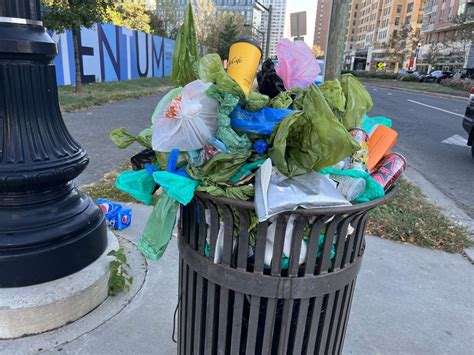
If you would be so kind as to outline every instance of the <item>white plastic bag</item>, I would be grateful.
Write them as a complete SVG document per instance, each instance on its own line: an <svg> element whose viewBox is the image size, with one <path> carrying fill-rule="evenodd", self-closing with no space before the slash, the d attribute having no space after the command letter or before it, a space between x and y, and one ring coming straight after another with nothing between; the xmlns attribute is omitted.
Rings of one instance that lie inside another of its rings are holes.
<svg viewBox="0 0 474 355"><path fill-rule="evenodd" d="M291 177L287 177L279 173L272 165L271 159L267 159L259 169L256 174L255 189L255 199L254 201L256 213L260 223L279 213L287 211L293 211L300 207L308 209L315 208L350 206L350 202L346 200L327 177L315 171L302 175Z"/></svg>
<svg viewBox="0 0 474 355"><path fill-rule="evenodd" d="M217 101L207 96L205 92L211 84L197 80L190 83L184 87L181 95L169 102L160 113L156 119L153 131L152 144L153 150L161 152L169 152L176 148L182 151L191 151L203 148L209 138L214 137L217 129L218 124L217 119L218 105Z"/></svg>
<svg viewBox="0 0 474 355"><path fill-rule="evenodd" d="M264 260L265 265L270 266L272 261L274 244L276 229L277 221L276 223L276 216L275 219L269 226L267 230L267 235L265 247ZM297 216L293 214L288 219L285 233L283 251L283 256L289 257L291 252L291 246L294 227L294 222ZM302 265L305 261L307 252L307 248L306 243L302 239L299 260L299 265Z"/></svg>

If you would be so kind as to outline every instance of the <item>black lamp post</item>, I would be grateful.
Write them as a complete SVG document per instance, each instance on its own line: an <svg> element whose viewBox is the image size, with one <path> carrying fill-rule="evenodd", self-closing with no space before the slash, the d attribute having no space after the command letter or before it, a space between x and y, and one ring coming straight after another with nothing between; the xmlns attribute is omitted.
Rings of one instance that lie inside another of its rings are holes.
<svg viewBox="0 0 474 355"><path fill-rule="evenodd" d="M89 197L76 189L72 181L85 169L88 163L87 154L68 132L63 121L59 107L55 69L52 60L57 55L57 47L41 24L40 0L0 0L0 287L18 287L42 283L63 277L76 272L95 261L104 251L107 245L107 231L103 213Z"/></svg>

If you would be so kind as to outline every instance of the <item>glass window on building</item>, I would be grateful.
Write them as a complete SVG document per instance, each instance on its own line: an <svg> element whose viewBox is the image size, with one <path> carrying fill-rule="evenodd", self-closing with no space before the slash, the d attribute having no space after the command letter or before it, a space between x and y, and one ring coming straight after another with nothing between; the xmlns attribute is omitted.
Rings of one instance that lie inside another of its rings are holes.
<svg viewBox="0 0 474 355"><path fill-rule="evenodd" d="M406 17L405 20L405 25L409 25L411 22L412 16L410 15Z"/></svg>
<svg viewBox="0 0 474 355"><path fill-rule="evenodd" d="M396 17L395 20L395 24L397 27L400 23L400 17Z"/></svg>
<svg viewBox="0 0 474 355"><path fill-rule="evenodd" d="M398 4L397 7L397 13L400 14L402 10L402 4Z"/></svg>
<svg viewBox="0 0 474 355"><path fill-rule="evenodd" d="M414 3L412 2L408 4L407 7L407 12L412 12L413 10Z"/></svg>

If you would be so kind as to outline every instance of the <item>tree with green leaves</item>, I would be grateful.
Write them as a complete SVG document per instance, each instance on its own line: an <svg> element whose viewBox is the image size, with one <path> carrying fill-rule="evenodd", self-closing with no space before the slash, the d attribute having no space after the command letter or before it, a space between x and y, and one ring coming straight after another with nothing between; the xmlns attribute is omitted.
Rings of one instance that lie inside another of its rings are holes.
<svg viewBox="0 0 474 355"><path fill-rule="evenodd" d="M447 46L452 52L452 57L457 56L462 63L464 65L471 46L474 39L474 20L466 14L455 16L451 21L455 27L454 28L453 35L448 38Z"/></svg>
<svg viewBox="0 0 474 355"><path fill-rule="evenodd" d="M165 29L163 20L160 18L158 16L154 11L147 10L147 13L150 19L150 30L152 34L160 36L166 36L166 31Z"/></svg>
<svg viewBox="0 0 474 355"><path fill-rule="evenodd" d="M195 4L193 7L195 20L196 32L198 43L203 46L209 47L210 42L212 45L212 30L215 23L216 19L217 12L215 2L212 0L194 0Z"/></svg>
<svg viewBox="0 0 474 355"><path fill-rule="evenodd" d="M123 1L115 3L107 8L106 13L106 20L112 24L140 31L147 33L151 33L150 21L150 17L146 11L144 1L123 0Z"/></svg>
<svg viewBox="0 0 474 355"><path fill-rule="evenodd" d="M72 33L74 52L76 87L76 93L81 92L81 74L78 48L79 48L78 38L81 27L90 28L94 26L94 24L103 22L107 8L110 4L110 0L42 0L43 10L43 22L47 28L59 33L63 32L67 29L70 29Z"/></svg>
<svg viewBox="0 0 474 355"><path fill-rule="evenodd" d="M157 0L157 14L163 23L164 31L167 38L174 39L177 37L181 23L179 23L178 18L178 13L177 2L174 0Z"/></svg>
<svg viewBox="0 0 474 355"><path fill-rule="evenodd" d="M431 43L428 47L427 51L423 54L421 59L420 60L420 64L428 64L428 72L431 72L431 68L439 62L443 55L443 51L445 50L445 46L443 44L439 43Z"/></svg>
<svg viewBox="0 0 474 355"><path fill-rule="evenodd" d="M210 38L214 39L213 43L209 41L210 49L219 54L222 59L227 58L230 45L238 38L247 36L251 36L250 30L244 26L245 22L244 18L239 13L223 12L218 14L218 16Z"/></svg>
<svg viewBox="0 0 474 355"><path fill-rule="evenodd" d="M419 41L419 32L415 31L409 26L404 26L401 30L394 30L387 41L383 46L383 52L379 55L386 58L390 62L394 63L394 70L397 71L401 66L402 68L404 62L414 54L417 45Z"/></svg>

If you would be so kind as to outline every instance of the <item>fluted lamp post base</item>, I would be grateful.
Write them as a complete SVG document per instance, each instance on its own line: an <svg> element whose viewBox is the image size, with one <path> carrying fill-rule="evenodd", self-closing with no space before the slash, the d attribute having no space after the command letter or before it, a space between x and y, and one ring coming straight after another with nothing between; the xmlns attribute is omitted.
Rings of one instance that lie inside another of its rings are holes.
<svg viewBox="0 0 474 355"><path fill-rule="evenodd" d="M76 189L72 181L85 169L88 163L87 154L68 132L63 121L59 107L55 69L52 61L57 53L56 45L41 24L40 0L3 0L0 4L0 288L29 286L54 280L75 273L95 261L107 248L107 230L102 211L89 197Z"/></svg>

